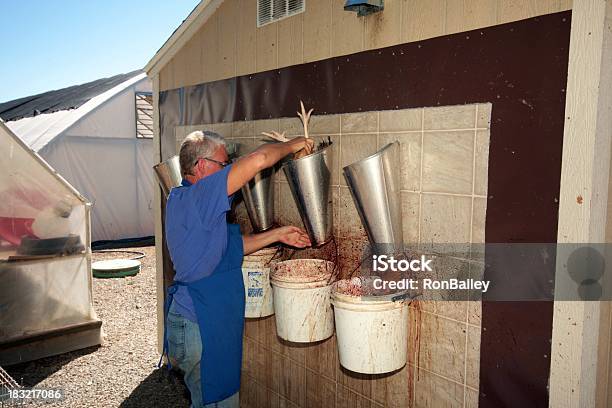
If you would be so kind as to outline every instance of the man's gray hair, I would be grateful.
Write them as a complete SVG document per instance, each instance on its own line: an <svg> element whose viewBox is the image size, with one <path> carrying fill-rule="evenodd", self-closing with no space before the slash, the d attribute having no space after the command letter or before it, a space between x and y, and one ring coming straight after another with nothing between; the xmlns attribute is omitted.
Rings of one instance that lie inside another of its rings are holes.
<svg viewBox="0 0 612 408"><path fill-rule="evenodd" d="M179 157L182 178L189 174L199 158L210 158L219 146L225 146L225 139L220 135L211 131L193 131L183 141L180 148Z"/></svg>

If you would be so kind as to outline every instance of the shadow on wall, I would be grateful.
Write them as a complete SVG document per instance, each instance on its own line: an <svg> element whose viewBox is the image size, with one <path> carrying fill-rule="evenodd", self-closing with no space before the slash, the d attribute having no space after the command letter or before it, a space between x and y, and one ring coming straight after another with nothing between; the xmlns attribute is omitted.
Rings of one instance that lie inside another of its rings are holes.
<svg viewBox="0 0 612 408"><path fill-rule="evenodd" d="M144 379L120 405L121 408L134 407L152 407L161 406L169 408L186 408L190 406L190 402L189 393L183 381L182 375L174 371L168 371L165 366L153 371L148 377Z"/></svg>

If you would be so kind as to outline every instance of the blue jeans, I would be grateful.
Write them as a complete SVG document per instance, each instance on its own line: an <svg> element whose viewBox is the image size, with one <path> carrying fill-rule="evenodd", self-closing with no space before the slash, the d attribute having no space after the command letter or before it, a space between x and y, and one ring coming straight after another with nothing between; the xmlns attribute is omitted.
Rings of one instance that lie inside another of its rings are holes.
<svg viewBox="0 0 612 408"><path fill-rule="evenodd" d="M174 302L170 308L167 319L168 356L173 367L180 369L184 374L184 380L191 394L191 408L239 408L239 392L236 393L224 400L214 403L204 405L201 387L200 366L200 362L202 355L202 346L199 329L199 325L185 318L174 310Z"/></svg>

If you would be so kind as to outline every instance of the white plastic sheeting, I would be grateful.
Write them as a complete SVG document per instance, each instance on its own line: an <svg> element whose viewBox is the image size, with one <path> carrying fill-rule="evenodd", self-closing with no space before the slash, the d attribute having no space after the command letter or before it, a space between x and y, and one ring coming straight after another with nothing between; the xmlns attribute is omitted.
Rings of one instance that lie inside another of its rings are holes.
<svg viewBox="0 0 612 408"><path fill-rule="evenodd" d="M153 200L152 141L140 139L113 139L90 137L66 137L61 143L54 143L45 155L48 162L73 185L92 203L92 240L116 239L149 236L154 234L152 222Z"/></svg>
<svg viewBox="0 0 612 408"><path fill-rule="evenodd" d="M37 152L49 143L62 130L75 120L71 119L75 116L76 110L65 110L47 114L43 114L7 123L7 125L15 134L19 135L26 144L32 149Z"/></svg>
<svg viewBox="0 0 612 408"><path fill-rule="evenodd" d="M17 339L24 335L52 330L58 328L77 324L95 319L95 315L91 306L87 262L85 257L68 256L35 263L8 263L0 266L1 274L0 296L3 306L3 311L0 315L0 340Z"/></svg>
<svg viewBox="0 0 612 408"><path fill-rule="evenodd" d="M91 279L89 250L89 210L87 201L42 159L32 151L0 121L0 243L0 345L7 344L15 340L71 325L85 323L97 320L92 305ZM80 245L61 249L43 256L30 256L23 252L26 239L34 242L49 238L61 238L67 236L78 237Z"/></svg>
<svg viewBox="0 0 612 408"><path fill-rule="evenodd" d="M86 201L77 191L60 179L49 166L26 147L2 123L0 127L0 152L2 159L0 163L0 260L15 254L24 237L37 238L54 238L71 234L79 236L81 243L85 244L87 236Z"/></svg>
<svg viewBox="0 0 612 408"><path fill-rule="evenodd" d="M135 92L151 92L151 83L145 74L140 74L93 98L77 109L41 115L6 123L9 127L83 195L92 203L92 241L112 240L150 236L154 235L153 194L155 184L153 172L153 144L151 139L136 138Z"/></svg>

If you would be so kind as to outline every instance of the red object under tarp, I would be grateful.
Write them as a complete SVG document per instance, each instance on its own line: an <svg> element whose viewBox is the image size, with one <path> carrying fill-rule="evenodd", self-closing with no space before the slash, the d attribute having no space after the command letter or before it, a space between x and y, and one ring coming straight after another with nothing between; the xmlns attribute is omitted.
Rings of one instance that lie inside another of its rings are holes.
<svg viewBox="0 0 612 408"><path fill-rule="evenodd" d="M32 230L33 218L0 217L0 239L4 240L16 246L20 245L21 241L24 236L35 238L37 237Z"/></svg>

